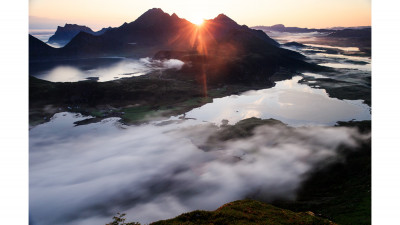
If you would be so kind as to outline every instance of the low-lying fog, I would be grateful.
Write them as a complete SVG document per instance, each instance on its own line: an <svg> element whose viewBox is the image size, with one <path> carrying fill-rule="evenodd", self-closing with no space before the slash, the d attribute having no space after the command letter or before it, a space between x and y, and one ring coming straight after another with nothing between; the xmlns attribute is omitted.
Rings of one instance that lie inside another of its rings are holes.
<svg viewBox="0 0 400 225"><path fill-rule="evenodd" d="M60 48L65 46L65 44L53 43L52 44L48 43L47 43L50 37L54 35L56 31L56 29L29 29L29 34L37 38L48 45L54 48Z"/></svg>
<svg viewBox="0 0 400 225"><path fill-rule="evenodd" d="M318 37L322 37L327 35L328 34L319 32L299 33L279 32L277 31L269 31L265 33L275 40L281 43L290 42L296 41L295 42L313 41Z"/></svg>
<svg viewBox="0 0 400 225"><path fill-rule="evenodd" d="M188 121L162 126L156 126L151 124L127 127L116 122L119 118L110 118L97 123L75 127L72 123L86 118L74 113L58 113L47 123L37 126L30 130L30 210L31 224L105 224L118 212L126 212L128 221L139 221L145 223L173 217L185 212L197 209L214 210L222 204L251 195L268 201L279 198L293 199L302 181L319 165L340 160L339 146L356 147L360 141L366 138L354 129L339 127L313 127L291 128L283 125L258 127L251 137L224 142L213 142L211 149L206 151L198 148L207 142L208 137L216 133L219 129L214 125L204 123L193 127Z"/></svg>

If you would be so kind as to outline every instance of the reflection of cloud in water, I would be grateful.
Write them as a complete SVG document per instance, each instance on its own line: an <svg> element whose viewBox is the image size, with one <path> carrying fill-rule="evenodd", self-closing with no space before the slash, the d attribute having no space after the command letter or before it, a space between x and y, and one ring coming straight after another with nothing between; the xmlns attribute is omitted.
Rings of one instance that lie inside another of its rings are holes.
<svg viewBox="0 0 400 225"><path fill-rule="evenodd" d="M249 118L254 117L258 118L261 117L261 112L260 112L256 110L250 110L252 109L246 111L244 116L242 117L245 119Z"/></svg>
<svg viewBox="0 0 400 225"><path fill-rule="evenodd" d="M290 80L277 82L276 86L272 88L255 91L249 91L237 96L230 96L214 99L213 102L192 110L186 113L187 117L196 119L200 121L206 121L220 124L223 119L227 119L232 124L247 117L246 115L250 113L264 119L273 118L293 126L312 125L334 125L337 121L362 120L368 120L371 118L369 105L363 104L361 100L345 101L334 98L330 98L324 89L316 89L304 84L297 83L301 78L299 75ZM170 119L177 119L174 116Z"/></svg>
<svg viewBox="0 0 400 225"><path fill-rule="evenodd" d="M172 217L191 210L200 209L213 210L224 203L243 198L256 193L258 197L267 200L279 198L293 198L299 185L316 166L329 159L335 159L338 154L339 146L356 147L358 139L364 138L352 128L314 127L293 129L283 126L264 126L256 129L253 136L244 139L215 143L209 151L200 150L197 146L203 145L209 136L216 132L216 127L209 125L189 126L190 121L185 121L179 125L185 129L178 129L176 123L164 126L145 125L122 128L113 118L98 123L74 127L72 123L83 118L70 113L60 113L55 116L51 122L39 125L30 130L30 212L33 222L39 224L106 224L116 212L127 212L128 220L138 221L146 223L153 221Z"/></svg>

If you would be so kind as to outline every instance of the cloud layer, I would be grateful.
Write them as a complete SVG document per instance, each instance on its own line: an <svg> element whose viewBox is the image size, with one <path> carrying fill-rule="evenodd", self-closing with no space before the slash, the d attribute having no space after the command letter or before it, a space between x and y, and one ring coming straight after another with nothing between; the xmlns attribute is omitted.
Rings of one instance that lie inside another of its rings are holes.
<svg viewBox="0 0 400 225"><path fill-rule="evenodd" d="M340 158L339 150L344 146L355 148L364 137L352 128L324 127L290 128L282 125L257 127L251 137L223 142L214 142L207 151L198 147L206 144L210 136L216 134L220 128L210 125L171 124L163 126L147 125L128 127L121 126L114 117L99 123L74 127L72 122L85 119L70 113L57 114L50 123L37 126L30 131L30 213L33 224L106 224L116 212L128 212L128 221L138 221L146 223L161 219L171 218L187 211L198 209L213 210L227 202L252 196L268 201L279 198L294 198L297 190L307 175L323 162L334 161Z"/></svg>

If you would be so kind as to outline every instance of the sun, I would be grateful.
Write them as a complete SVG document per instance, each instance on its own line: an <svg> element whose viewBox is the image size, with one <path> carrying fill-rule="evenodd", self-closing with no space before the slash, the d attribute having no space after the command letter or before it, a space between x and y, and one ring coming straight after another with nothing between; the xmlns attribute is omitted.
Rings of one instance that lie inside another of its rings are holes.
<svg viewBox="0 0 400 225"><path fill-rule="evenodd" d="M204 19L202 17L196 16L198 17L193 17L190 19L190 23L191 22L196 25L199 26L200 26L204 23Z"/></svg>

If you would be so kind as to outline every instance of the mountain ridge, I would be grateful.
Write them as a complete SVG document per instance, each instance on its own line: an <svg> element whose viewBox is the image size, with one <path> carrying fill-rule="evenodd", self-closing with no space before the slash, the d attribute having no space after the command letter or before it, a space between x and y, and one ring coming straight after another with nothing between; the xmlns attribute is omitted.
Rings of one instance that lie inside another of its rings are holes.
<svg viewBox="0 0 400 225"><path fill-rule="evenodd" d="M135 20L129 23L125 23L119 27L115 28L109 28L105 33L103 28L100 35L89 32L90 28L81 25L79 32L76 33L69 43L58 50L60 57L70 57L86 55L94 55L98 54L103 55L109 53L113 54L120 53L132 52L132 44L142 45L138 48L145 47L151 47L168 48L176 50L187 50L194 47L190 36L197 30L197 26L186 20L178 17L175 13L171 15L162 11L160 8L154 8L147 11ZM245 32L255 36L273 45L278 46L279 44L263 32L251 29L244 25L240 26L235 21L223 14L221 14L216 17L207 21L214 37L208 39L218 39L219 42L228 35L232 36L241 32ZM82 44L93 46L90 51L86 51ZM96 53L94 43L98 43L98 50ZM94 35L90 36L79 33L84 32ZM67 28L72 26L79 27L79 25L68 25ZM41 55L45 58L47 56Z"/></svg>
<svg viewBox="0 0 400 225"><path fill-rule="evenodd" d="M63 26L58 26L56 31L49 39L47 43L52 44L63 46L65 45L80 32L84 32L95 35L101 35L105 33L108 30L113 29L110 27L106 28L102 28L101 30L95 32L90 28L84 25L73 24L69 24L67 23Z"/></svg>
<svg viewBox="0 0 400 225"><path fill-rule="evenodd" d="M266 82L270 84L269 77L283 68L293 72L300 70L318 69L322 67L305 62L305 56L297 52L282 48L278 43L261 30L254 30L245 25L240 25L224 14L220 14L213 19L207 20L200 26L195 25L187 20L179 17L175 14L170 15L158 8L154 8L147 11L135 20L129 23L125 23L119 27L111 29L101 35L95 35L81 31L64 47L51 50L47 48L41 50L42 45L35 44L36 50L42 54L34 54L30 48L30 61L49 61L76 58L105 57L109 56L132 57L152 57L157 56L162 57L175 55L187 65L191 65L184 68L182 73L186 73L188 77L192 77L199 81L206 78L201 78L206 72L208 82ZM164 54L158 54L161 50Z"/></svg>
<svg viewBox="0 0 400 225"><path fill-rule="evenodd" d="M275 24L277 25L267 26L256 26L252 27L252 28L261 30L269 32L273 31L278 32L301 33L320 32L333 32L336 30L326 29L321 29L309 28L291 27L286 27L285 25L281 24Z"/></svg>

